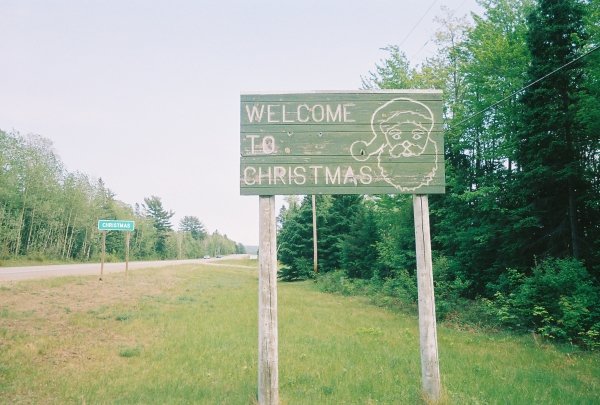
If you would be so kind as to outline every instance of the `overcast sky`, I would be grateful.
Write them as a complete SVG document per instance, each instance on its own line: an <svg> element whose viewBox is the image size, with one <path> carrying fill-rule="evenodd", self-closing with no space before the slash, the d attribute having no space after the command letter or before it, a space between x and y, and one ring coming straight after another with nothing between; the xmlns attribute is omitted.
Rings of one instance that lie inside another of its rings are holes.
<svg viewBox="0 0 600 405"><path fill-rule="evenodd" d="M460 16L479 10L475 0L218 0L214 1L190 0L0 0L0 58L0 130L24 134L35 133L51 140L66 169L102 178L119 200L132 205L153 194L161 198L165 209L175 211L174 227L184 215L198 216L210 232L217 230L239 243L258 244L258 196L239 196L239 113L240 93L257 92L331 90L353 90L361 88L361 76L366 76L388 54L380 48L399 44L415 65L435 52L431 39L438 26L434 21L444 5Z"/></svg>

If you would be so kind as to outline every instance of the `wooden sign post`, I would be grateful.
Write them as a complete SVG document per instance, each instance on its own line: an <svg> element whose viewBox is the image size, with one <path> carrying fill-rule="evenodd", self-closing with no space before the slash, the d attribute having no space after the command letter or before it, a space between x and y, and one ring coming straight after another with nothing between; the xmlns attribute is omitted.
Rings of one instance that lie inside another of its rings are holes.
<svg viewBox="0 0 600 405"><path fill-rule="evenodd" d="M259 301L258 305L259 319L259 354L258 377L258 400L260 405L275 405L279 403L278 373L278 336L277 313L277 269L275 196L259 196Z"/></svg>
<svg viewBox="0 0 600 405"><path fill-rule="evenodd" d="M444 148L442 113L442 92L435 90L383 90L367 91L261 94L242 94L240 108L240 194L259 196L260 216L259 325L259 404L277 404L278 396L276 253L274 195L314 195L319 194L412 194L414 203L419 305L419 322L423 389L429 401L439 401L441 388L438 358L427 194L445 193ZM315 245L314 270L318 271ZM316 245L316 225L313 220L314 241Z"/></svg>
<svg viewBox="0 0 600 405"><path fill-rule="evenodd" d="M312 198L312 213L313 235L313 269L314 273L318 273L318 255L317 236L318 238L317 229L317 224L316 201L316 197L313 193Z"/></svg>
<svg viewBox="0 0 600 405"><path fill-rule="evenodd" d="M129 259L130 241L130 237L131 233L130 232L126 232L125 237L126 237L125 241L126 245L125 257L126 263L125 271L126 275L126 278L128 278L128 269Z"/></svg>
<svg viewBox="0 0 600 405"><path fill-rule="evenodd" d="M437 340L436 317L433 280L430 234L428 199L428 195L413 195L413 205L415 228L417 271L419 324L420 340L422 385L425 393L430 399L436 401L440 398L441 386L438 355Z"/></svg>
<svg viewBox="0 0 600 405"><path fill-rule="evenodd" d="M99 280L102 281L103 279L103 274L105 258L106 244L106 231L101 231L102 235L102 247L101 264L100 275Z"/></svg>

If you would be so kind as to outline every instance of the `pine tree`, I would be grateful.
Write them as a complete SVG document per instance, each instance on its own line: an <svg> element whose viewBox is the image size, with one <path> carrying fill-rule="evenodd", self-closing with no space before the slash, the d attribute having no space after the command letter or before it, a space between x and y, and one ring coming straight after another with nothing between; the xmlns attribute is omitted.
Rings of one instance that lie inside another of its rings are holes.
<svg viewBox="0 0 600 405"><path fill-rule="evenodd" d="M375 217L379 231L377 236L380 240L377 246L379 262L378 277L382 279L392 278L401 271L407 271L413 275L416 269L414 224L411 197L406 195L381 195L376 199L374 205Z"/></svg>
<svg viewBox="0 0 600 405"><path fill-rule="evenodd" d="M520 197L522 206L518 228L522 231L520 235L522 254L532 260L534 256L581 257L581 231L580 222L581 198L587 185L583 178L583 169L581 165L582 140L580 136L582 128L576 118L582 89L583 59L575 61L581 54L586 36L583 23L584 9L582 3L576 0L540 0L537 7L528 18L529 29L527 43L532 58L528 73L529 83L552 73L551 77L536 83L525 90L522 97L523 109L517 156L521 172L517 193Z"/></svg>
<svg viewBox="0 0 600 405"><path fill-rule="evenodd" d="M350 233L351 228L357 219L357 215L361 208L362 195L333 195L325 216L324 225L319 228L319 254L320 272L326 272L340 269L341 265L342 242L346 236Z"/></svg>
<svg viewBox="0 0 600 405"><path fill-rule="evenodd" d="M304 279L312 277L313 269L313 240L312 217L312 205L311 196L305 196L301 204L298 208L287 211L277 238L278 248L278 259L283 265L279 273L279 278L285 281L291 281Z"/></svg>
<svg viewBox="0 0 600 405"><path fill-rule="evenodd" d="M378 275L378 254L377 250L378 234L378 230L375 218L374 213L361 204L355 214L348 233L343 238L340 244L340 265L345 270L347 275L352 278L356 278L371 279L374 275Z"/></svg>
<svg viewBox="0 0 600 405"><path fill-rule="evenodd" d="M206 237L207 233L205 227L199 219L195 216L184 216L181 220L179 224L179 230L184 232L188 232L192 237L192 238L196 240L200 240Z"/></svg>
<svg viewBox="0 0 600 405"><path fill-rule="evenodd" d="M166 258L168 255L168 250L167 239L170 231L172 231L172 226L170 221L174 214L172 211L166 211L163 207L161 199L155 195L144 199L146 215L152 219L154 228L156 232L155 252L162 258Z"/></svg>

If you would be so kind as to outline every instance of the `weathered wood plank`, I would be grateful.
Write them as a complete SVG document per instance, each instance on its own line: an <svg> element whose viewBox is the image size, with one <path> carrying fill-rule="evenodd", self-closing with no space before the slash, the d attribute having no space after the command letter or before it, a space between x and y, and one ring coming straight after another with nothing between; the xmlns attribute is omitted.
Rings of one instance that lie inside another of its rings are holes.
<svg viewBox="0 0 600 405"><path fill-rule="evenodd" d="M339 185L351 184L355 186L362 185L376 185L381 182L389 182L400 185L409 181L403 181L403 177L435 184L444 184L444 178L439 174L443 169L434 163L400 163L380 164L375 162L367 164L363 163L354 165L336 164L294 164L284 165L257 164L243 167L240 174L240 184L248 186L268 185L272 186L281 185L295 185L299 186L312 184Z"/></svg>
<svg viewBox="0 0 600 405"><path fill-rule="evenodd" d="M240 144L240 156L269 155L267 156L288 155L305 156L318 155L341 156L352 156L353 152L359 155L362 148L367 155L377 153L378 149L384 155L391 155L394 149L383 139L379 139L370 132L313 132L295 133L290 135L275 132L255 133L242 134ZM431 132L425 141L413 147L414 155L423 154L444 154L444 140L442 132Z"/></svg>
<svg viewBox="0 0 600 405"><path fill-rule="evenodd" d="M383 186L370 186L354 187L347 185L334 187L328 186L310 185L302 188L302 195L309 195L313 194L320 195L353 194L370 195L393 194L399 194L400 192L392 186L387 187ZM240 189L240 195L299 195L299 187L289 186L261 186L259 187L245 187ZM427 189L427 194L445 194L445 185L430 185ZM409 194L407 191L405 194Z"/></svg>
<svg viewBox="0 0 600 405"><path fill-rule="evenodd" d="M308 102L304 101L288 102L242 102L240 106L240 122L242 126L255 125L300 125L304 124L325 126L339 124L371 124L378 121L373 119L373 112L385 105L385 101L374 100L364 101ZM389 99L395 101L389 107L403 112L417 110L413 117L419 122L425 122L442 123L442 109L441 102L433 103L428 99L429 105L417 100L401 97Z"/></svg>
<svg viewBox="0 0 600 405"><path fill-rule="evenodd" d="M243 164L242 166L265 165L275 165L316 164L337 165L341 164L358 165L381 162L384 163L397 164L401 163L406 164L430 163L443 158L442 153L434 154L424 154L418 156L410 157L401 156L396 158L388 155L380 156L374 156L362 162L354 159L347 155L328 155L324 154L306 155L260 155L242 156L240 160Z"/></svg>
<svg viewBox="0 0 600 405"><path fill-rule="evenodd" d="M240 132L242 136L254 134L259 135L283 135L290 136L300 134L322 134L339 132L340 134L357 133L372 134L372 127L370 123L330 123L325 126L320 124L301 124L297 123L293 124L242 124L240 127ZM443 123L434 122L431 133L444 132Z"/></svg>
<svg viewBox="0 0 600 405"><path fill-rule="evenodd" d="M418 162L386 160L365 162L354 162L346 165L341 158L324 157L320 159L313 157L309 158L309 162L276 163L248 163L240 166L240 187L242 194L251 195L259 189L265 195L271 195L277 188L281 188L281 194L353 194L413 193L423 188L435 188L437 194L445 183L445 174L444 165L436 163L437 156L420 156Z"/></svg>
<svg viewBox="0 0 600 405"><path fill-rule="evenodd" d="M382 101L389 100L391 95L398 97L409 96L417 100L442 100L442 91L438 90L418 89L386 89L384 90L362 90L340 91L325 91L303 92L299 93L291 92L255 93L241 93L241 100L244 102L285 102L294 101L317 102L356 101L364 100L375 101Z"/></svg>

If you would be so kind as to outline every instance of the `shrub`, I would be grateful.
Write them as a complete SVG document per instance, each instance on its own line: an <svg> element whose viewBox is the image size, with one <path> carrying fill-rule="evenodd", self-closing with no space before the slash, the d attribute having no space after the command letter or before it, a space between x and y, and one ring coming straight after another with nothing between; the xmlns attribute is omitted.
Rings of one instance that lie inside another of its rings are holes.
<svg viewBox="0 0 600 405"><path fill-rule="evenodd" d="M282 266L278 272L278 278L283 281L292 281L305 280L314 277L313 265L312 261L302 257L298 257L293 259L292 264Z"/></svg>
<svg viewBox="0 0 600 405"><path fill-rule="evenodd" d="M316 279L318 288L323 292L336 293L348 296L360 294L368 295L369 287L369 281L365 280L354 279L348 278L345 272L340 270L333 271L319 274Z"/></svg>
<svg viewBox="0 0 600 405"><path fill-rule="evenodd" d="M375 277L369 280L349 278L343 269L322 274L320 274L316 277L317 288L323 292L334 293L348 296L353 295L359 295L368 297L372 304L390 309L413 313L417 299L416 284L416 280L406 272L398 272L398 277L383 280L379 278Z"/></svg>
<svg viewBox="0 0 600 405"><path fill-rule="evenodd" d="M384 295L395 297L399 298L399 299L408 303L416 303L418 299L417 282L415 276L410 274L407 270L400 270L395 272L394 277L383 280L381 291Z"/></svg>
<svg viewBox="0 0 600 405"><path fill-rule="evenodd" d="M317 286L321 292L334 293L339 291L339 286L341 278L345 277L345 272L337 270L325 273L318 274L316 278Z"/></svg>
<svg viewBox="0 0 600 405"><path fill-rule="evenodd" d="M599 348L600 342L600 310L598 306L600 299L600 291L581 262L573 259L547 259L534 267L529 277L512 270L508 271L504 279L497 285L499 289L492 300L486 300L488 311L502 324L515 330L536 332L547 339L570 342L593 349Z"/></svg>
<svg viewBox="0 0 600 405"><path fill-rule="evenodd" d="M467 300L463 298L472 283L463 279L460 274L452 270L451 263L446 257L442 256L433 261L433 275L435 291L436 311L436 317L440 320L444 320L450 314L457 311L466 306Z"/></svg>

